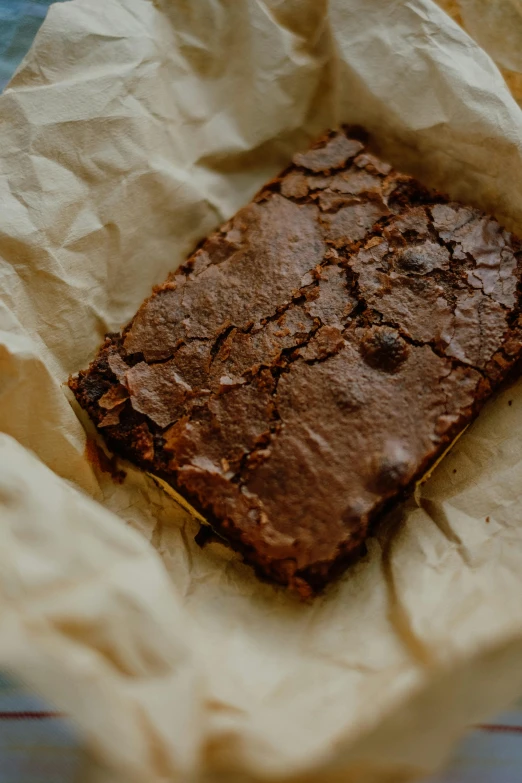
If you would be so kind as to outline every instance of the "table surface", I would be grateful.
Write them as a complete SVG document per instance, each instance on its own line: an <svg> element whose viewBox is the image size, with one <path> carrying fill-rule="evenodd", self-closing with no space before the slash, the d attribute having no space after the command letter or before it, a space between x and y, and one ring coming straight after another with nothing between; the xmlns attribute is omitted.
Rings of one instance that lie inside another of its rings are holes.
<svg viewBox="0 0 522 783"><path fill-rule="evenodd" d="M81 744L66 719L10 678L0 675L0 783L72 783L77 777L82 758ZM514 709L499 716L486 725L472 729L464 740L458 745L446 770L425 783L515 783L522 780L522 700ZM52 0L0 0L0 92L28 50Z"/></svg>

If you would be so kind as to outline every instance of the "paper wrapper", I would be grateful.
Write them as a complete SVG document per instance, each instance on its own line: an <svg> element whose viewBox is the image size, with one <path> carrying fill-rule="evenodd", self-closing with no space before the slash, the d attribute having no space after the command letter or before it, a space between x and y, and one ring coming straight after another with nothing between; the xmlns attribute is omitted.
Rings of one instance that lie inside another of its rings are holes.
<svg viewBox="0 0 522 783"><path fill-rule="evenodd" d="M518 0L456 0L437 0L438 4L454 19L467 30L470 34L488 53L498 65L518 103L522 106L522 2Z"/></svg>
<svg viewBox="0 0 522 783"><path fill-rule="evenodd" d="M147 295L207 232L233 213L313 135L341 121L366 124L382 152L396 164L457 197L491 210L508 226L522 231L522 114L491 58L430 0L263 0L233 3L130 0L75 0L53 7L27 59L0 101L0 429L0 665L13 671L75 720L97 765L91 779L137 783L156 781L300 781L397 783L422 776L438 765L467 725L500 708L522 691L522 496L522 385L511 386L491 402L406 510L383 524L366 557L319 599L305 606L256 578L235 556L193 544L197 525L149 478L128 467L125 482L116 484L87 438L63 386L65 379L91 360L106 331L120 329Z"/></svg>

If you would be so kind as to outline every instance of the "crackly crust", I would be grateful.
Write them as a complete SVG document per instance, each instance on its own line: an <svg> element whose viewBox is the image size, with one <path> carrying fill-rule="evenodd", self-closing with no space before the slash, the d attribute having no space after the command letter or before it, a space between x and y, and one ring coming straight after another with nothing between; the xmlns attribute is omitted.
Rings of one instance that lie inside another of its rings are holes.
<svg viewBox="0 0 522 783"><path fill-rule="evenodd" d="M114 450L171 483L261 574L306 596L322 588L340 568L360 553L372 522L418 480L471 419L518 358L522 348L520 306L521 242L476 209L452 203L368 153L363 133L347 130L327 133L229 221L200 245L184 266L153 292L121 335L109 335L89 369L70 380L70 386Z"/></svg>

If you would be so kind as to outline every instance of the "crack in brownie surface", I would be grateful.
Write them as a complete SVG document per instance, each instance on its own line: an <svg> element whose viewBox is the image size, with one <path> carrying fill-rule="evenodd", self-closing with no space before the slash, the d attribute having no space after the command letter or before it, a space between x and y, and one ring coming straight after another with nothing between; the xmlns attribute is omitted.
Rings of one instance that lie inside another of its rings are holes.
<svg viewBox="0 0 522 783"><path fill-rule="evenodd" d="M363 134L347 129L328 133L308 151L296 155L291 166L261 190L254 200L200 245L184 266L153 292L121 335L109 335L92 365L69 384L114 451L170 482L263 575L307 597L317 591L362 551L370 526L383 510L406 493L477 413L487 397L514 365L522 350L520 303L521 242L480 211L448 201L367 152Z"/></svg>

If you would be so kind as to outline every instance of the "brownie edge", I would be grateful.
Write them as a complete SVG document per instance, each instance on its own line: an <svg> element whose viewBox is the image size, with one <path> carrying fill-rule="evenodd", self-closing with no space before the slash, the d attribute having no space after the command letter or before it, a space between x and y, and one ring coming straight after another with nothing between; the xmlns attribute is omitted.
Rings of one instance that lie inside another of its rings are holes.
<svg viewBox="0 0 522 783"><path fill-rule="evenodd" d="M169 483L264 578L286 585L305 599L316 593L364 551L366 537L383 512L405 496L481 409L486 399L515 365L522 351L521 280L522 243L480 210L454 202L398 172L369 152L363 131L345 128L325 134L217 231L203 241L184 265L156 288L121 334L109 334L90 367L69 380L68 384L113 451Z"/></svg>

